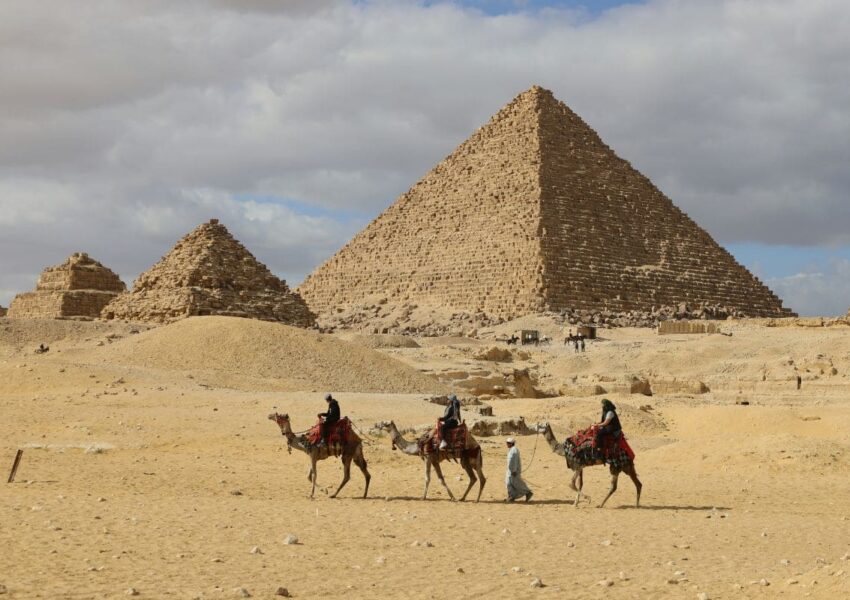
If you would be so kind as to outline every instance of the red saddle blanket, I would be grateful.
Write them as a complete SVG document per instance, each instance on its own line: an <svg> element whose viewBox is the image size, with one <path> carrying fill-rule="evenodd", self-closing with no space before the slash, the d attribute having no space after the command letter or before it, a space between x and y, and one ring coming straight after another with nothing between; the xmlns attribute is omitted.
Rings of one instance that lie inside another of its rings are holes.
<svg viewBox="0 0 850 600"><path fill-rule="evenodd" d="M596 442L597 438L598 426L594 425L586 429L578 431L575 435L567 439L568 445L572 445L576 454L580 454L584 450L595 450L601 453L602 457L606 459L612 459L626 455L630 461L634 460L635 454L629 445L623 433L616 438L609 435L602 436L602 447L598 447Z"/></svg>
<svg viewBox="0 0 850 600"><path fill-rule="evenodd" d="M456 427L448 430L446 439L447 447L444 451L451 454L459 455L465 450L468 436L468 429L465 423L462 423ZM442 441L442 430L441 423L438 419L437 425L433 434L424 438L421 442L420 449L427 454L439 449L439 446Z"/></svg>
<svg viewBox="0 0 850 600"><path fill-rule="evenodd" d="M329 446L341 446L346 444L350 440L351 424L347 417L343 417L331 426L327 441ZM307 434L307 441L311 444L316 444L321 440L322 432L322 424L321 421L311 428Z"/></svg>

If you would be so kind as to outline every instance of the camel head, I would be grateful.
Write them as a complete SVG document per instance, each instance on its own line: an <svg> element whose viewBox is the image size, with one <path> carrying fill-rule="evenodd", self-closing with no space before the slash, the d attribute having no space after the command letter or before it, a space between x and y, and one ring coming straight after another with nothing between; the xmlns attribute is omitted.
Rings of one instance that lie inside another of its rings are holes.
<svg viewBox="0 0 850 600"><path fill-rule="evenodd" d="M550 427L548 422L544 422L540 423L537 423L535 429L537 433L545 433L548 428Z"/></svg>
<svg viewBox="0 0 850 600"><path fill-rule="evenodd" d="M268 415L268 419L276 422L280 429L282 434L286 436L286 433L291 431L291 428L288 414L280 414L276 412Z"/></svg>
<svg viewBox="0 0 850 600"><path fill-rule="evenodd" d="M397 429L393 421L382 421L375 424L375 428L383 430L389 432L393 429ZM392 450L396 450L396 445L394 441L391 441Z"/></svg>

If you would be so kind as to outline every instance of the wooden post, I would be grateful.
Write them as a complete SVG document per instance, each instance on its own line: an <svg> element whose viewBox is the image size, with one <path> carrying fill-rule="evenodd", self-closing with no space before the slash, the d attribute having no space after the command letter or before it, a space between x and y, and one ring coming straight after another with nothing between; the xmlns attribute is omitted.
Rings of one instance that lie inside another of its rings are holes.
<svg viewBox="0 0 850 600"><path fill-rule="evenodd" d="M13 483L22 457L23 451L22 449L18 449L14 461L7 483Z"/></svg>

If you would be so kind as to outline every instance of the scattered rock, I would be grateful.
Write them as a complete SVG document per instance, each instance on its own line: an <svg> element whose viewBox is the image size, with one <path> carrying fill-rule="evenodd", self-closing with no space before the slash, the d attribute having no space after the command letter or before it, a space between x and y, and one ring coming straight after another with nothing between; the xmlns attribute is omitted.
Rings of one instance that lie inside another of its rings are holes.
<svg viewBox="0 0 850 600"><path fill-rule="evenodd" d="M245 588L243 587L239 587L234 589L234 594L239 597L243 597L246 598L251 597L251 596L250 592Z"/></svg>
<svg viewBox="0 0 850 600"><path fill-rule="evenodd" d="M697 594L697 600L710 600L710 598L708 594L704 592L701 592Z"/></svg>
<svg viewBox="0 0 850 600"><path fill-rule="evenodd" d="M292 534L288 534L284 539L283 543L286 545L295 545L299 544L299 539L296 535Z"/></svg>
<svg viewBox="0 0 850 600"><path fill-rule="evenodd" d="M236 496L242 496L243 494L243 492L242 491L237 489L238 490L232 490L230 493L231 495Z"/></svg>
<svg viewBox="0 0 850 600"><path fill-rule="evenodd" d="M283 587L278 587L275 593L276 596L287 597L291 597L289 592L287 588Z"/></svg>
<svg viewBox="0 0 850 600"><path fill-rule="evenodd" d="M259 547L255 546L251 548L250 553L253 554L263 554L262 550Z"/></svg>
<svg viewBox="0 0 850 600"><path fill-rule="evenodd" d="M377 565L384 565L386 562L386 558L382 556L380 556L376 558L376 561L375 561Z"/></svg>
<svg viewBox="0 0 850 600"><path fill-rule="evenodd" d="M128 588L125 592L126 595L133 596L137 596L139 595L139 591L132 587Z"/></svg>
<svg viewBox="0 0 850 600"><path fill-rule="evenodd" d="M463 568L459 567L456 570L457 573L461 574L465 574L465 572Z"/></svg>
<svg viewBox="0 0 850 600"><path fill-rule="evenodd" d="M541 588L545 587L540 578L535 578L530 582L530 587L535 588Z"/></svg>
<svg viewBox="0 0 850 600"><path fill-rule="evenodd" d="M609 579L604 579L600 581L597 584L603 587L610 587L614 585L613 581Z"/></svg>

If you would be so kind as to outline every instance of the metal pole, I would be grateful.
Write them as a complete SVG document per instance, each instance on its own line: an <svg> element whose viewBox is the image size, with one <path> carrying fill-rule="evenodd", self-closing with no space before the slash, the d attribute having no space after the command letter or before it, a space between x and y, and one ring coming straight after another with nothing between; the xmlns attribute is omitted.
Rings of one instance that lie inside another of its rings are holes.
<svg viewBox="0 0 850 600"><path fill-rule="evenodd" d="M18 449L13 464L7 483L13 483L22 457L23 451L22 449Z"/></svg>

